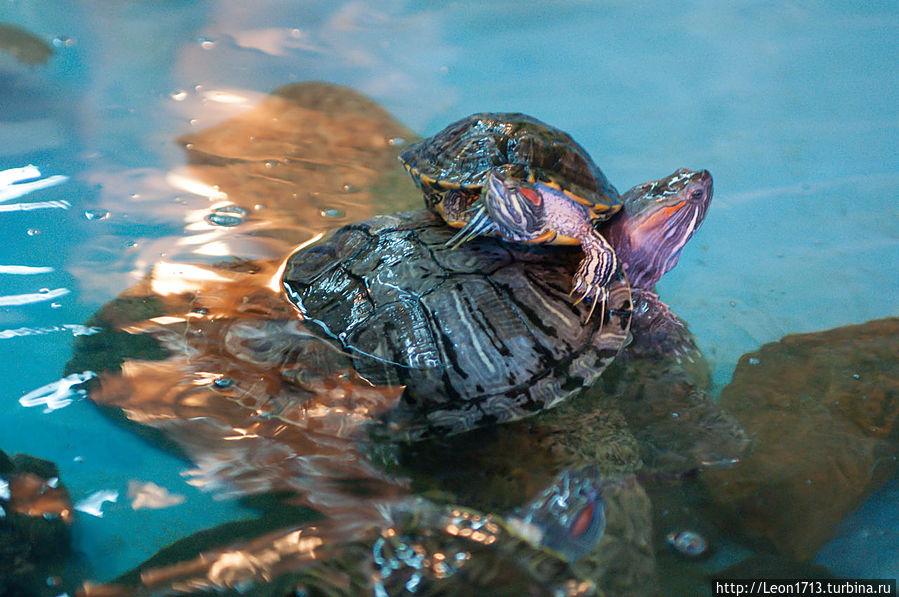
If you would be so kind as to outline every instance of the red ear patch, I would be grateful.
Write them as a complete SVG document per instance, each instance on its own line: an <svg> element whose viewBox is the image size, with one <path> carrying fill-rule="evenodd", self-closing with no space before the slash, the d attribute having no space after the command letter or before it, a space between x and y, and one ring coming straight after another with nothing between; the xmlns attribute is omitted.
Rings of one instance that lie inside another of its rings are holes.
<svg viewBox="0 0 899 597"><path fill-rule="evenodd" d="M538 192L534 190L529 188L521 187L519 190L533 205L538 206L542 203L542 198Z"/></svg>
<svg viewBox="0 0 899 597"><path fill-rule="evenodd" d="M571 527L570 531L572 536L577 537L581 535L587 531L593 518L596 505L597 504L593 503L588 506L580 513Z"/></svg>

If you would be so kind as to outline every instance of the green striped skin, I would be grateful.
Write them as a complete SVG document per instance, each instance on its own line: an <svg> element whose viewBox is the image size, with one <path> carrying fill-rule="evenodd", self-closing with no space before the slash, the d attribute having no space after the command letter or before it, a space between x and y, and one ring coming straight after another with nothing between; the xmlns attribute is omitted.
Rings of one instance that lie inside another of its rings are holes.
<svg viewBox="0 0 899 597"><path fill-rule="evenodd" d="M551 407L591 386L625 343L631 314L630 292L619 271L609 286L609 300L603 316L584 323L589 305L578 304L568 295L569 283L580 256L578 252L504 243L494 238L479 238L454 250L445 245L453 233L436 215L422 211L380 217L345 227L327 241L290 258L284 274L284 286L291 301L327 334L338 339L352 356L355 370L375 384L406 385L402 406L389 415L389 427L403 440L458 433L477 427L520 419Z"/></svg>

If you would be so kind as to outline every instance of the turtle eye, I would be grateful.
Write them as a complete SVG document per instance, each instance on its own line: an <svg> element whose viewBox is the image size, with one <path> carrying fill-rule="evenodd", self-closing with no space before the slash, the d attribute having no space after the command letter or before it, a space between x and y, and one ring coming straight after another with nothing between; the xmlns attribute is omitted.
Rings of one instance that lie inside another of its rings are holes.
<svg viewBox="0 0 899 597"><path fill-rule="evenodd" d="M695 190L691 193L690 198L695 201L702 199L703 195L703 190L699 189L698 189L696 190Z"/></svg>

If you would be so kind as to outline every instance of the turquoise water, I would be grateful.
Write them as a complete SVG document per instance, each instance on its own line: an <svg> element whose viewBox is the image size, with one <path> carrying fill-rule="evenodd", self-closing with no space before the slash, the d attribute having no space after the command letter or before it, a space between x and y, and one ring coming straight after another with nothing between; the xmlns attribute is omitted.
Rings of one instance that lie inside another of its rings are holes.
<svg viewBox="0 0 899 597"><path fill-rule="evenodd" d="M895 72L899 50L899 8L896 3L666 2L499 2L459 3L267 2L124 3L4 2L0 21L25 27L56 49L46 64L25 66L0 49L0 171L34 165L47 185L0 202L1 265L41 268L0 272L0 297L10 297L0 304L1 448L56 461L76 502L104 489L118 492L118 501L104 505L102 517L80 514L74 539L83 565L95 579L112 579L176 538L246 513L189 485L182 473L190 467L111 424L84 400L51 412L20 406L20 396L59 379L79 323L161 260L197 260L188 242L211 199L187 191L171 176L185 161L173 139L248 110L267 92L290 81L324 80L347 85L372 97L412 130L429 135L459 117L481 110L528 112L575 135L620 190L684 167L709 169L715 177L715 198L706 222L659 290L676 312L690 323L721 384L726 384L739 356L788 333L814 331L899 313L899 88ZM840 534L817 559L844 575L899 577L896 529L898 490L895 483L876 495L840 528ZM169 508L132 510L126 491L130 480L155 483L187 500Z"/></svg>

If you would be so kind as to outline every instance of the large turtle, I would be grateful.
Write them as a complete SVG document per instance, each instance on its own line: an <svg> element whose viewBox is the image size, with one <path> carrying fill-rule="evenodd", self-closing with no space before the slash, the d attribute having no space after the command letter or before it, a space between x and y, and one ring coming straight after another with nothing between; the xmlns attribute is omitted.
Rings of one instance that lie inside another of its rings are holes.
<svg viewBox="0 0 899 597"><path fill-rule="evenodd" d="M407 490L362 461L372 452L353 450L354 443L366 441L358 423L380 435L385 428L377 413L387 403L387 437L412 440L488 422L482 403L509 413L507 398L524 392L469 395L473 403L462 400L465 383L445 391L455 402L427 393L465 372L480 383L505 383L501 375L483 376L471 363L487 365L480 355L494 349L491 365L515 372L512 349L534 336L517 321L543 314L534 324L546 338L552 328L604 338L624 332L619 322L627 307L609 312L603 322L581 325L582 305L573 305L563 288L577 257L564 249L514 246L484 237L451 251L444 243L453 232L428 211L381 216L345 227L327 241L292 255L282 276L287 292L317 323L297 322L267 287L271 270L245 263L222 269L206 280L231 278L236 299L215 285L181 296L162 296L142 321L116 321L116 327L156 338L170 355L154 365L127 364L123 378L104 376L102 389L91 396L101 404L126 408L128 416L162 430L197 462L246 491L286 489L306 494L304 501L327 513L330 521L301 535L323 547L313 555L284 552L272 570L300 569L299 578L330 582L335 566L358 583L342 589L328 585L335 594L355 594L371 577L346 571L341 566L380 566L385 585L404 577L438 587L467 577L411 570L422 542L436 541L435 553L473 554L471 539L447 534L459 512L482 511L503 530L497 552L479 546L476 568L486 570L479 582L488 582L511 562L541 562L527 573L551 586L566 574L560 563L589 553L610 520L603 542L577 569L574 578L611 575L608 559L648 575L646 544L648 501L640 485L625 478L639 470L639 458L613 399L599 409L583 399L563 405L523 426L500 426L504 434L466 436L451 444L427 442L402 454L402 462L420 481L435 452L442 455L442 472L478 480L467 495L449 479L438 485L445 494L475 504L435 511L430 500L406 501ZM604 230L621 248L622 261L635 278L653 282L675 263L685 242L701 222L712 192L709 173L678 171L657 184L637 187L624 195L624 210ZM678 345L683 325L650 293L651 288L631 290L644 299L631 347L670 353L664 341ZM504 485L489 460L526 461L531 478ZM546 374L564 394L582 391L583 379L570 380L563 355ZM408 398L398 403L371 398L367 384L404 384ZM191 574L206 576L228 570L226 547L220 560L205 554ZM447 322L446 312L460 313L481 296L492 297L478 319L466 316ZM291 547L276 533L239 549L271 552L272 544ZM122 317L149 288L144 288L100 319ZM368 532L346 530L381 524L384 529L371 552L357 545L372 540ZM182 566L154 574L157 583L185 582ZM408 554L389 566L379 554L387 549ZM575 503L571 477L577 478L587 499ZM581 350L595 363L602 355L589 341ZM455 358L430 361L436 351L450 349ZM449 344L454 324L469 334ZM657 244L660 259L637 239ZM551 327L564 313L568 328ZM235 574L253 580L254 572L234 569ZM348 489L366 478L363 492ZM637 545L638 556L626 555L630 545ZM653 275L640 275L644 267L654 268ZM539 386L540 377L521 387ZM311 572L323 564L330 572ZM529 540L514 535L523 528ZM352 552L352 565L341 559ZM496 512L509 514L505 524Z"/></svg>
<svg viewBox="0 0 899 597"><path fill-rule="evenodd" d="M400 159L425 196L426 205L444 218L449 225L463 229L449 243L456 244L480 235L494 233L512 241L557 244L579 244L584 252L584 257L572 279L572 291L603 305L610 295L607 287L618 268L615 251L597 230L597 225L617 212L621 206L618 193L583 148L566 133L530 116L518 113L478 113L453 123L433 136L410 146L400 154Z"/></svg>
<svg viewBox="0 0 899 597"><path fill-rule="evenodd" d="M214 477L248 492L288 490L300 493L302 501L327 514L329 522L303 531L302 539L320 550L294 552L291 527L240 546L225 546L221 558L203 555L185 580L183 566L153 573L154 583L204 586L235 577L246 583L294 569L307 584L310 575L327 584L337 573L354 580L346 587L327 585L334 594L357 594L372 578L343 566L379 567L385 586L404 578L436 587L459 582L493 583L501 570L531 578L533 594L546 594L563 579L612 575L607 560L647 572L644 530L648 524L648 500L639 485L625 479L639 468L621 419L606 420L587 402L573 401L545 423L508 428L507 441L494 444L480 434L450 445L471 444L466 451L427 441L425 449L450 459L443 468L477 480L490 467L467 462L472 455L533 463L533 479L518 482L514 493L500 483L477 483L482 500L471 506L436 508L431 500L408 500L409 490L401 480L366 461L373 453L353 446L367 443L367 429L394 439L420 439L430 434L459 431L512 413L513 398L544 383L565 395L577 393L600 374L575 368L577 357L602 366L613 357L589 340L551 362L548 349L536 353L554 366L512 391L463 395L465 378L443 396L425 393L466 373L469 381L498 386L509 381L497 371L541 371L536 367L516 369L520 344L533 345L533 334L573 334L606 339L623 335L630 294L622 285L622 305L590 325L580 323L585 305L573 305L563 284L578 256L561 248L516 246L483 237L452 251L444 245L452 232L430 211L381 216L345 227L325 242L291 255L282 277L287 291L317 323L296 320L289 305L269 288L273 269L258 263L237 263L205 276L201 291L156 296L151 289L167 287L161 271L91 322L123 330L131 337L152 338L165 350L156 362L125 361L122 375L104 374L92 398L100 404L122 408L128 417L160 430ZM640 277L642 267L670 267L704 216L712 191L709 173L677 171L663 182L626 193L624 211L605 230L621 247L622 261L637 279L656 280L661 274ZM415 570L416 548L434 542L433 553L479 554L464 570L484 570L473 577ZM449 533L459 517L497 525L495 548ZM272 568L231 569L234 549L272 561ZM652 252L633 250L639 238L653 239L665 258L645 260ZM655 301L651 320L682 328L670 312ZM480 297L490 297L477 320L466 311ZM83 338L83 346L121 339L100 334ZM451 482L442 485L446 494L470 502ZM402 465L411 457L427 464L417 447L401 455ZM405 555L389 566L381 553L386 549ZM573 573L564 562L593 553ZM490 501L488 489L504 492L511 501ZM452 350L454 358L430 361L438 350ZM404 389L406 397L395 403L396 394L377 387ZM638 561L626 555L629 545L640 545ZM652 346L666 335L653 324ZM668 236L648 233L671 222ZM473 365L478 363L495 371L486 377ZM272 545L287 549L273 561ZM518 324L525 318L537 328L536 332ZM701 200L692 199L697 188L704 190ZM630 346L646 345L641 335ZM489 364L481 356L493 349ZM415 479L426 474L411 467Z"/></svg>

